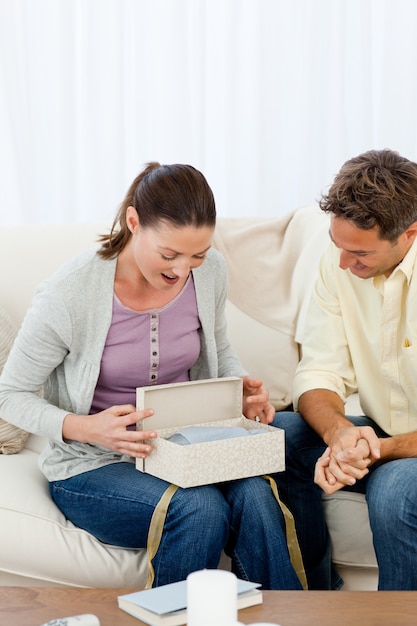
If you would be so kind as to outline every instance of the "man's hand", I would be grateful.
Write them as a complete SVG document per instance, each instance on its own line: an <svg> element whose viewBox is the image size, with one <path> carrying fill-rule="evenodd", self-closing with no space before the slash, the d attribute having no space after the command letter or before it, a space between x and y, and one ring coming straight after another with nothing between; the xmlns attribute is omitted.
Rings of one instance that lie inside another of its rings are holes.
<svg viewBox="0 0 417 626"><path fill-rule="evenodd" d="M327 493L332 493L346 486L353 485L358 480L362 479L369 471L369 466L380 458L380 441L371 427L358 427L352 426L340 428L335 431L327 449L317 462L315 472L314 481Z"/></svg>

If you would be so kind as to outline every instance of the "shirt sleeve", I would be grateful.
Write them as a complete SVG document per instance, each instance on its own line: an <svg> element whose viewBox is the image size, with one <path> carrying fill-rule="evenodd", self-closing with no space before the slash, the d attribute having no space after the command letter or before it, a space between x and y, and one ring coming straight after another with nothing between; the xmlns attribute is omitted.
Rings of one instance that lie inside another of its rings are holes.
<svg viewBox="0 0 417 626"><path fill-rule="evenodd" d="M318 275L308 308L304 332L301 344L301 359L295 374L293 390L294 396L294 407L297 411L299 397L307 391L315 389L325 389L337 393L345 403L348 395L357 390L356 379L344 325L339 296L337 278L335 274L336 259L334 246L330 246L320 261Z"/></svg>

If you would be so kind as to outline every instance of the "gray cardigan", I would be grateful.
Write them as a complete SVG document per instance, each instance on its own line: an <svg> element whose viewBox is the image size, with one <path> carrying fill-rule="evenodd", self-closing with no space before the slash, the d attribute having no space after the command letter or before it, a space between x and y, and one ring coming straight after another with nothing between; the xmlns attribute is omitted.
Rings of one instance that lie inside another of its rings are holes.
<svg viewBox="0 0 417 626"><path fill-rule="evenodd" d="M40 467L48 480L58 480L117 461L132 461L131 457L125 457L101 447L77 442L64 442L62 438L62 422L67 413L88 415L99 374L102 354L111 320L116 260L103 260L92 250L69 261L53 276L38 287L31 307L26 316L0 378L0 415L6 420L30 432L49 438L49 444L40 457ZM190 372L193 380L246 374L228 341L226 330L225 307L227 291L227 271L224 259L216 250L211 249L202 265L193 271L201 330L200 334L201 348L200 356Z"/></svg>

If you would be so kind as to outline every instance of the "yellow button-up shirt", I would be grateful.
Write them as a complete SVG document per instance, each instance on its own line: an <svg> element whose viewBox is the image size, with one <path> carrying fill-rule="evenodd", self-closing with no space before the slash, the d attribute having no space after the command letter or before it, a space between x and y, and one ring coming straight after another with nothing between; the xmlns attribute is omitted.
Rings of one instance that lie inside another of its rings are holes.
<svg viewBox="0 0 417 626"><path fill-rule="evenodd" d="M365 414L370 417L387 433L393 435L417 430L417 240L415 240L405 257L388 278L381 276L370 279L362 279L339 267L340 250L332 243L321 259L318 276L308 311L302 346L302 358L294 377L294 405L296 409L302 393L314 389L327 389L335 392L345 401L348 394L358 391L361 405Z"/></svg>

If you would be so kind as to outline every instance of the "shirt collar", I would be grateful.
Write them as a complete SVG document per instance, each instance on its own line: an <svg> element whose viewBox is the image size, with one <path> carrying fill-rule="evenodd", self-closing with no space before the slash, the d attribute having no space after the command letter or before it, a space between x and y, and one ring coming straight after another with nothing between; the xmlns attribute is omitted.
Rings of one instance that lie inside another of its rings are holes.
<svg viewBox="0 0 417 626"><path fill-rule="evenodd" d="M401 272L406 279L409 286L413 273L417 256L417 238L415 238L410 248L402 260L393 271L389 278ZM374 286L378 289L388 279L384 276L377 276L373 278Z"/></svg>

